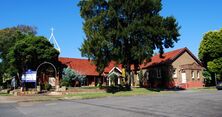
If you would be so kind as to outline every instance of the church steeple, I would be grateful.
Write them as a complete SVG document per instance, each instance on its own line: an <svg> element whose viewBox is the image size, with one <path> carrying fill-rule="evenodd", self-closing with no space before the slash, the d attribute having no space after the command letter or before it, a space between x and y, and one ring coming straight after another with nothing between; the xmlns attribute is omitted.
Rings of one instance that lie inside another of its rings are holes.
<svg viewBox="0 0 222 117"><path fill-rule="evenodd" d="M57 42L55 37L54 36L53 32L54 30L55 29L51 28L51 35L49 39L50 43L52 43L55 49L57 49L61 54L61 50L60 47Z"/></svg>

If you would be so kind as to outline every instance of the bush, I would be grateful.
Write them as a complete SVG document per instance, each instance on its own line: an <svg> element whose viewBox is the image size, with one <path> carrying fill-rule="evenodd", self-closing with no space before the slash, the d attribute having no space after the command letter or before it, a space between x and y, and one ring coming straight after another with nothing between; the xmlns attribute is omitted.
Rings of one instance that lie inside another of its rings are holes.
<svg viewBox="0 0 222 117"><path fill-rule="evenodd" d="M115 93L121 91L131 91L131 89L130 85L125 84L127 85L124 86L120 85L115 85L117 86L112 85L108 87L107 86L106 92L109 93Z"/></svg>
<svg viewBox="0 0 222 117"><path fill-rule="evenodd" d="M49 91L52 87L50 84L46 83L45 84L41 84L41 88L42 90L46 90Z"/></svg>
<svg viewBox="0 0 222 117"><path fill-rule="evenodd" d="M68 81L62 80L60 83L61 86L64 86L69 87L70 83Z"/></svg>
<svg viewBox="0 0 222 117"><path fill-rule="evenodd" d="M45 84L45 89L49 91L52 87L50 84Z"/></svg>
<svg viewBox="0 0 222 117"><path fill-rule="evenodd" d="M80 82L79 85L83 84L85 82L86 76L80 74L76 71L75 71L70 68L64 68L63 71L61 85L63 86L67 86L67 87L72 85L73 81L79 82L78 81Z"/></svg>

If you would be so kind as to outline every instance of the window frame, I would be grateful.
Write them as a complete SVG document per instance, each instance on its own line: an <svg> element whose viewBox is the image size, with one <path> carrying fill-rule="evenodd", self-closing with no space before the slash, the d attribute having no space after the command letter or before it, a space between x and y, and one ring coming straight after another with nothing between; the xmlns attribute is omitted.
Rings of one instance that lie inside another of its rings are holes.
<svg viewBox="0 0 222 117"><path fill-rule="evenodd" d="M173 78L177 78L177 69L175 67L173 70Z"/></svg>
<svg viewBox="0 0 222 117"><path fill-rule="evenodd" d="M194 71L192 69L191 74L191 78L194 79L195 77Z"/></svg>
<svg viewBox="0 0 222 117"><path fill-rule="evenodd" d="M159 68L158 67L156 72L157 72L156 76L157 74L157 78L161 78L161 69Z"/></svg>
<svg viewBox="0 0 222 117"><path fill-rule="evenodd" d="M200 71L197 71L197 78L200 79Z"/></svg>

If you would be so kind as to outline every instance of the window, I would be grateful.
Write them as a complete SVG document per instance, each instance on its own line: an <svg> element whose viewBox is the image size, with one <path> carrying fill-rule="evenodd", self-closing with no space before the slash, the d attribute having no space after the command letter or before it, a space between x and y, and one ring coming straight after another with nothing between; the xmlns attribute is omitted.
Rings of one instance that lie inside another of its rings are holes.
<svg viewBox="0 0 222 117"><path fill-rule="evenodd" d="M161 78L161 69L157 69L157 78Z"/></svg>
<svg viewBox="0 0 222 117"><path fill-rule="evenodd" d="M194 78L194 71L191 71L191 74L193 80Z"/></svg>
<svg viewBox="0 0 222 117"><path fill-rule="evenodd" d="M174 68L173 73L173 78L177 78L177 72L176 68Z"/></svg>
<svg viewBox="0 0 222 117"><path fill-rule="evenodd" d="M200 76L199 71L197 71L197 77L199 80Z"/></svg>

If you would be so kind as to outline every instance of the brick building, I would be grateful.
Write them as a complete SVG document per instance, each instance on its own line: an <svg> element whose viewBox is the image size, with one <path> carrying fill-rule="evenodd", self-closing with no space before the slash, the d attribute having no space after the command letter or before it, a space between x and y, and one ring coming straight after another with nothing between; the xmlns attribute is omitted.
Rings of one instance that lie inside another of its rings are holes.
<svg viewBox="0 0 222 117"><path fill-rule="evenodd" d="M151 61L146 64L144 64L140 65L140 69L142 70L143 77L141 81L142 81L142 85L146 87L164 87L171 88L177 86L175 87L188 88L199 87L203 87L203 78L202 74L203 68L200 61L191 53L189 49L185 48L181 48L173 51L164 53L161 58L159 55L156 55L151 58ZM114 68L116 68L118 74L122 73L122 68L120 64L118 65L114 62L113 61L105 68L104 72L100 77L99 74L96 70L96 66L92 64L91 60L84 59L70 58L66 58L62 57L58 59L61 63L73 69L79 73L83 75L86 75L87 80L85 84L85 85L90 86L96 86L97 83L102 83L105 85L109 85L109 73L113 72ZM138 75L139 71L137 71L137 74L134 74L131 80L131 85L134 86L138 86L139 84L139 77ZM120 79L117 80L118 84Z"/></svg>
<svg viewBox="0 0 222 117"><path fill-rule="evenodd" d="M203 75L202 77L203 68L200 61L191 53L189 49L185 48L181 48L173 51L164 53L161 58L160 55L157 55L152 57L150 62L146 64L141 65L140 68L142 68L144 78L143 80L145 81L144 85L146 85L149 87L166 87L171 88L177 86L175 87L188 88L199 87L203 87ZM136 77L134 82L138 82L138 75L133 75ZM148 80L147 85L146 83Z"/></svg>

